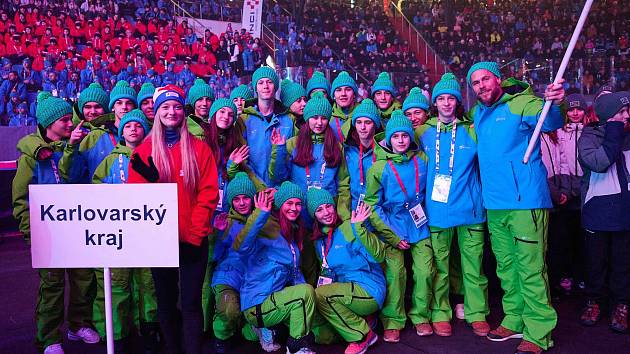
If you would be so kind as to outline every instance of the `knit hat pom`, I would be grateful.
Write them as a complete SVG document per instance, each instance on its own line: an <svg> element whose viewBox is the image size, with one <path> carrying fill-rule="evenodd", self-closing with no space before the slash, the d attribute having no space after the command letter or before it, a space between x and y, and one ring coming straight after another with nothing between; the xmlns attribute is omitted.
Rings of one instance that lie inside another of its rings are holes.
<svg viewBox="0 0 630 354"><path fill-rule="evenodd" d="M49 92L46 91L42 91L38 93L37 98L37 103L39 103L51 97L53 95Z"/></svg>
<svg viewBox="0 0 630 354"><path fill-rule="evenodd" d="M95 89L103 89L103 87L98 83L91 83L88 87L88 88Z"/></svg>
<svg viewBox="0 0 630 354"><path fill-rule="evenodd" d="M450 72L443 74L441 79L444 80L457 80L456 76L452 73Z"/></svg>
<svg viewBox="0 0 630 354"><path fill-rule="evenodd" d="M379 79L383 79L390 80L390 75L386 72L381 72L378 76L377 80Z"/></svg>
<svg viewBox="0 0 630 354"><path fill-rule="evenodd" d="M421 89L417 87L413 87L410 91L409 95L415 95L422 94L422 93Z"/></svg>
<svg viewBox="0 0 630 354"><path fill-rule="evenodd" d="M318 91L316 92L312 95L311 99L317 98L320 99L324 99L326 98L323 92L322 91Z"/></svg>
<svg viewBox="0 0 630 354"><path fill-rule="evenodd" d="M118 81L115 86L118 87L130 87L129 83L127 81L123 80L119 81Z"/></svg>
<svg viewBox="0 0 630 354"><path fill-rule="evenodd" d="M204 79L199 78L195 79L195 80L193 85L198 85L207 83L203 80Z"/></svg>

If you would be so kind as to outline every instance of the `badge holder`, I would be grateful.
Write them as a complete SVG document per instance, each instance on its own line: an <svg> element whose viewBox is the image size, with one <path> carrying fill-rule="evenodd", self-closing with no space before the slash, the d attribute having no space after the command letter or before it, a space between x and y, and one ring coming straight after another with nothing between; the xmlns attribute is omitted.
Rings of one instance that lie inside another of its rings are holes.
<svg viewBox="0 0 630 354"><path fill-rule="evenodd" d="M314 181L316 182L312 182L308 187L308 191L309 190L312 188L318 189L322 189L322 183L318 181Z"/></svg>
<svg viewBox="0 0 630 354"><path fill-rule="evenodd" d="M409 212L416 227L416 228L420 228L423 225L428 221L421 204L419 203L408 209Z"/></svg>
<svg viewBox="0 0 630 354"><path fill-rule="evenodd" d="M224 191L223 189L219 189L218 193L219 199L217 205L216 210L222 210L223 207Z"/></svg>
<svg viewBox="0 0 630 354"><path fill-rule="evenodd" d="M447 203L448 201L452 179L452 176L448 175L440 174L436 174L432 191L431 199L436 202Z"/></svg>

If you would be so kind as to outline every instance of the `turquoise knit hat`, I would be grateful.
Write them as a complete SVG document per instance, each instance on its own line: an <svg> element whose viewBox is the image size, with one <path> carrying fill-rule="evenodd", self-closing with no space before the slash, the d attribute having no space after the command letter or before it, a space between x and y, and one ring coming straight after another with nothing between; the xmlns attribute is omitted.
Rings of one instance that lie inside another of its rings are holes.
<svg viewBox="0 0 630 354"><path fill-rule="evenodd" d="M197 101L203 97L207 97L214 102L215 96L214 98L214 93L212 87L206 83L203 79L198 78L194 82L193 86L189 90L186 103L194 106Z"/></svg>
<svg viewBox="0 0 630 354"><path fill-rule="evenodd" d="M429 108L429 103L426 97L422 92L420 88L415 87L411 89L409 94L404 101L402 108L403 112L405 112L409 109L414 108L418 108L427 111Z"/></svg>
<svg viewBox="0 0 630 354"><path fill-rule="evenodd" d="M127 123L132 122L137 122L141 124L144 130L144 135L145 137L149 134L150 130L147 119L144 113L139 109L135 109L123 115L120 121L118 132L118 138L122 140L123 138L123 133L124 127Z"/></svg>
<svg viewBox="0 0 630 354"><path fill-rule="evenodd" d="M307 96L310 96L313 90L318 89L324 89L330 97L331 86L329 82L326 78L323 73L319 71L315 71L309 80L308 79L306 90Z"/></svg>
<svg viewBox="0 0 630 354"><path fill-rule="evenodd" d="M240 85L235 88L232 91L229 98L232 100L239 97L244 99L247 100L255 98L253 94L247 85Z"/></svg>
<svg viewBox="0 0 630 354"><path fill-rule="evenodd" d="M235 124L237 119L236 114L237 116L237 109L235 105L230 99L224 98L220 98L213 102L213 103L209 111L209 119L214 119L215 114L222 108L225 107L232 109L234 116L233 124Z"/></svg>
<svg viewBox="0 0 630 354"><path fill-rule="evenodd" d="M72 106L62 99L54 96L49 92L45 91L41 91L37 96L36 115L38 124L45 128L46 128L59 119L66 115L72 115Z"/></svg>
<svg viewBox="0 0 630 354"><path fill-rule="evenodd" d="M232 202L235 197L239 195L244 195L248 197L253 199L256 193L256 189L253 183L249 177L245 172L238 172L233 179L229 181L226 192L226 200L231 208L232 206Z"/></svg>
<svg viewBox="0 0 630 354"><path fill-rule="evenodd" d="M341 71L336 78L332 81L331 91L330 91L334 98L334 93L338 88L346 86L351 87L355 94L357 94L358 90L355 80L345 71Z"/></svg>
<svg viewBox="0 0 630 354"><path fill-rule="evenodd" d="M315 219L315 213L318 207L325 204L330 204L335 205L335 202L331 194L326 189L310 188L307 193L307 204L309 215Z"/></svg>
<svg viewBox="0 0 630 354"><path fill-rule="evenodd" d="M313 96L307 103L304 109L303 117L304 121L308 121L309 118L317 116L323 116L330 119L332 112L332 107L330 103L326 98L322 92L316 92Z"/></svg>
<svg viewBox="0 0 630 354"><path fill-rule="evenodd" d="M306 92L304 88L300 85L285 78L280 84L281 90L280 95L280 99L284 106L288 108L295 102L302 97L306 97Z"/></svg>
<svg viewBox="0 0 630 354"><path fill-rule="evenodd" d="M472 65L467 74L467 83L471 86L472 86L471 81L471 77L474 72L478 70L483 69L490 71L493 74L498 78L501 79L501 74L499 65L495 62L490 62L484 61L486 62L478 62Z"/></svg>
<svg viewBox="0 0 630 354"><path fill-rule="evenodd" d="M274 195L274 206L279 209L280 209L283 204L289 199L294 198L298 198L304 205L305 201L305 197L303 192L300 187L293 183L289 181L283 182Z"/></svg>
<svg viewBox="0 0 630 354"><path fill-rule="evenodd" d="M386 144L391 147L391 138L394 133L399 132L405 132L410 136L412 140L415 140L413 128L411 121L407 118L401 110L395 110L392 115L386 126L385 133L386 131Z"/></svg>
<svg viewBox="0 0 630 354"><path fill-rule="evenodd" d="M462 100L461 89L458 81L454 74L449 72L442 75L441 79L435 85L432 92L432 103L436 102L437 97L443 94L450 94L456 97L461 104Z"/></svg>
<svg viewBox="0 0 630 354"><path fill-rule="evenodd" d="M352 126L355 126L357 119L363 117L371 119L375 124L377 128L381 128L381 121L379 112L377 107L371 99L367 98L362 100L360 104L354 109L352 116Z"/></svg>
<svg viewBox="0 0 630 354"><path fill-rule="evenodd" d="M146 83L142 84L141 88L138 93L137 102L138 100L139 105L141 105L144 100L150 98L152 98L155 91L155 87L152 83L148 82L144 82Z"/></svg>
<svg viewBox="0 0 630 354"><path fill-rule="evenodd" d="M397 94L396 93L396 89L390 77L389 73L385 72L381 72L378 76L371 88L371 95L373 96L377 91L382 90L389 92L393 95Z"/></svg>
<svg viewBox="0 0 630 354"><path fill-rule="evenodd" d="M136 93L133 88L131 88L128 82L124 80L121 80L116 83L110 94L109 109L111 110L117 100L125 98L129 99L133 101L137 108L137 97Z"/></svg>
<svg viewBox="0 0 630 354"><path fill-rule="evenodd" d="M81 92L78 102L78 108L81 113L85 104L89 102L95 102L101 105L103 109L107 110L109 102L109 97L103 88L99 83L91 83L88 87Z"/></svg>
<svg viewBox="0 0 630 354"><path fill-rule="evenodd" d="M262 66L255 70L252 76L252 84L256 92L257 82L263 78L267 78L271 80L274 84L274 92L278 91L279 85L279 78L277 74L274 69L268 66Z"/></svg>

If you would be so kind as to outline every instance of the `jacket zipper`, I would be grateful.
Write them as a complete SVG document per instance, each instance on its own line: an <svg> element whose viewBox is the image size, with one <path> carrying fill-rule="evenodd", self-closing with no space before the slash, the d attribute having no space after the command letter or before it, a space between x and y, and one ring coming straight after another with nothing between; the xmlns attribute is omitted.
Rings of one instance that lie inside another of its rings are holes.
<svg viewBox="0 0 630 354"><path fill-rule="evenodd" d="M518 184L515 173L512 161L510 161L510 165L512 173L513 180L516 188L517 196L517 201L519 201L520 203L521 198Z"/></svg>

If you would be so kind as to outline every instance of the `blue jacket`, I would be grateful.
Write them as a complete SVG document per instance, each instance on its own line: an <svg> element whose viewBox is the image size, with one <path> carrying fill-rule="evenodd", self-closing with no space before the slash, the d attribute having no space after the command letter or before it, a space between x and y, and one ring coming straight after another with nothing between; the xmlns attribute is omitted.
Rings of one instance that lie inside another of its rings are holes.
<svg viewBox="0 0 630 354"><path fill-rule="evenodd" d="M104 127L94 127L87 136L83 139L79 145L67 145L60 166L60 170L63 176L71 183L90 183L96 169L99 165L112 151L118 143L117 134L113 125L108 128ZM80 169L76 166L82 166ZM109 114L113 116L113 112Z"/></svg>
<svg viewBox="0 0 630 354"><path fill-rule="evenodd" d="M436 146L437 118L432 118L420 127L418 131L421 137L421 145L428 158L427 193L425 202L429 225L442 228L448 228L456 226L477 224L485 221L485 212L482 201L477 154L476 134L469 121L457 121L457 125L455 141L454 164L451 185L447 203L438 202L431 199L436 173ZM440 174L449 175L450 148L452 137L452 124L441 125L440 144Z"/></svg>
<svg viewBox="0 0 630 354"><path fill-rule="evenodd" d="M119 184L126 183L128 176L128 170L129 162L132 151L129 147L119 143L112 151L97 167L92 177L92 183Z"/></svg>
<svg viewBox="0 0 630 354"><path fill-rule="evenodd" d="M258 234L270 217L270 213L256 210L250 217L256 218L256 226L241 239L237 239L233 246L239 254L247 258L247 268L240 291L241 310L244 311L265 301L268 296L289 286L305 283L304 277L300 269L301 256L299 247L294 240L290 245L279 231L279 226L274 219L268 220L276 225L269 228L275 232L263 233ZM254 214L261 213L260 217Z"/></svg>
<svg viewBox="0 0 630 354"><path fill-rule="evenodd" d="M251 105L245 108L241 117L245 126L245 139L250 149L250 157L247 162L249 166L259 180L269 187L274 187L276 184L269 175L268 171L271 160L272 145L270 141L271 135L273 128L280 129L281 134L288 139L294 136L294 126L292 121L286 110L279 101L276 101L274 110L268 122L258 110L257 105Z"/></svg>
<svg viewBox="0 0 630 354"><path fill-rule="evenodd" d="M478 140L478 154L483 200L486 209L515 209L520 210L527 209L552 208L552 203L547 182L547 173L541 158L540 139L537 143L527 164L521 162L543 107L543 101L534 95L528 84L512 79L507 79L502 84L505 92L499 101L488 107L479 103L471 109L469 116L473 118ZM563 127L563 115L559 106L552 106L542 128L542 132L550 132Z"/></svg>
<svg viewBox="0 0 630 354"><path fill-rule="evenodd" d="M430 237L428 222L417 228L405 204L411 208L419 203L424 207L427 173L427 158L414 142L410 150L404 154L398 154L379 144L376 145L377 160L368 172L365 202L373 207L373 211L369 220L379 236L394 247L402 240L413 244ZM407 196L403 191L388 161L391 161L407 191ZM414 160L418 163L418 180L419 192L416 199L416 172ZM380 133L375 136L376 143L384 139L385 133Z"/></svg>
<svg viewBox="0 0 630 354"><path fill-rule="evenodd" d="M365 227L346 221L333 231L330 246L328 246L327 227L323 231L324 236L315 241L315 251L321 263L323 259L323 255L328 247L326 259L329 268L334 276L333 282L346 283L353 283L359 285L372 296L380 308L382 308L386 293L386 281L380 264L385 258L385 245L372 234L368 233Z"/></svg>

